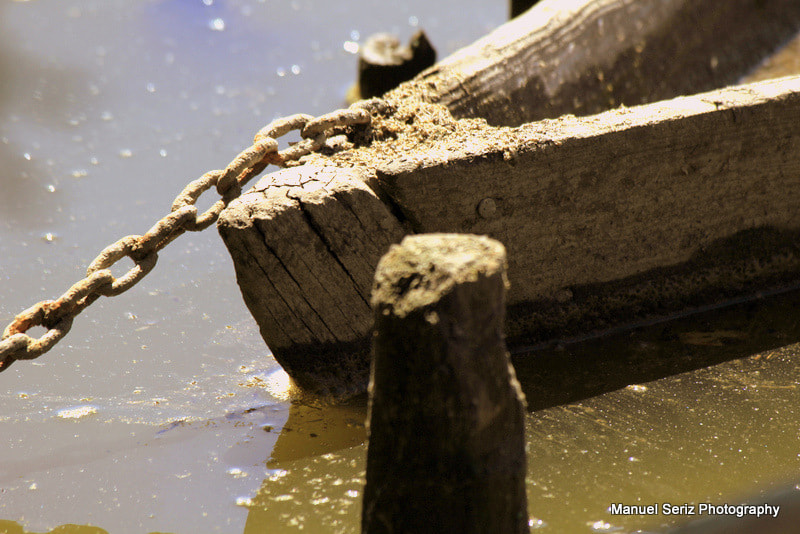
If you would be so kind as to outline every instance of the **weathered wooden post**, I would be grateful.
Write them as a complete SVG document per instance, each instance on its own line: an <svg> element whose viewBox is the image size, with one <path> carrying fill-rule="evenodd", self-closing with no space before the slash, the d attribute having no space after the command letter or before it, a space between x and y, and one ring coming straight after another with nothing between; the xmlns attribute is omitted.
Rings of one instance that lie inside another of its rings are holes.
<svg viewBox="0 0 800 534"><path fill-rule="evenodd" d="M529 532L525 489L524 398L507 355L503 335L506 281L505 269L506 257L503 245L486 237L451 234L428 234L407 237L387 253L378 264L371 301L375 320L374 353L370 385L369 446L361 532L368 533L514 533Z"/></svg>

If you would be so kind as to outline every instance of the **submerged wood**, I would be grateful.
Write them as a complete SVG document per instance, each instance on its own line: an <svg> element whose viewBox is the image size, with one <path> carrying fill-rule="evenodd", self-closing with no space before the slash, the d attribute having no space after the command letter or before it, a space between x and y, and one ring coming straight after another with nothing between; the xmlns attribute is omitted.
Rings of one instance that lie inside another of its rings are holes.
<svg viewBox="0 0 800 534"><path fill-rule="evenodd" d="M543 0L525 13L498 28L483 38L451 55L396 91L404 96L444 104L457 117L480 117L495 125L516 125L569 113L586 115L622 105L630 106L708 90L736 82L753 68L768 54L787 42L800 28L800 3L795 0Z"/></svg>
<svg viewBox="0 0 800 534"><path fill-rule="evenodd" d="M367 534L392 533L520 533L529 531L525 487L524 398L510 363L503 339L506 282L505 273L505 252L501 243L485 237L445 234L410 236L390 249L378 265L372 297L375 325L374 356L370 389L369 440L361 531Z"/></svg>

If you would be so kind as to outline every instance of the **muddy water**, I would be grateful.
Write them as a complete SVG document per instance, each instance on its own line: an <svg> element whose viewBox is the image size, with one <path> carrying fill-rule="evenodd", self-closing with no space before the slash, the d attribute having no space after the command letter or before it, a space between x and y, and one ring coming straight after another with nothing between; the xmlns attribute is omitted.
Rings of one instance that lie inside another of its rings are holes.
<svg viewBox="0 0 800 534"><path fill-rule="evenodd" d="M503 2L347 2L224 0L99 1L7 0L0 4L0 282L0 319L4 322L38 300L56 297L79 278L97 252L121 236L144 231L167 211L174 196L188 180L226 164L273 117L297 112L320 114L341 106L355 70L354 47L373 31L393 31L405 38L422 26L442 55L470 42L505 19ZM364 399L334 408L291 402L284 375L271 358L239 296L229 258L214 230L183 236L160 255L158 267L135 288L120 297L99 300L76 320L71 333L56 349L34 362L19 362L0 376L0 532L45 532L62 525L61 533L222 532L358 532L364 461ZM797 387L798 295L788 294L722 312L537 353L535 370L528 354L515 359L533 408L528 421L530 507L534 526L545 532L601 532L655 528L687 517L618 517L605 512L611 503L726 501L782 480L797 470ZM598 360L631 367L630 380L619 382ZM732 358L737 360L709 370L688 371ZM653 377L677 373L673 378L651 383Z"/></svg>

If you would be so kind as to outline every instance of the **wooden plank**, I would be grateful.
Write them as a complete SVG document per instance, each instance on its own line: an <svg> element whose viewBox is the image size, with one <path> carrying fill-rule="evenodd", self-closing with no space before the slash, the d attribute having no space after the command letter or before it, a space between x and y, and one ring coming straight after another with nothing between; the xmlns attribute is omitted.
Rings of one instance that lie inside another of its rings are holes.
<svg viewBox="0 0 800 534"><path fill-rule="evenodd" d="M481 117L496 125L515 125L569 113L584 115L623 105L631 106L711 89L734 83L753 68L768 54L783 44L800 29L800 3L793 0L636 0L543 0L524 14L501 26L483 38L453 54L395 91L397 97L418 98L443 104L457 117Z"/></svg>
<svg viewBox="0 0 800 534"><path fill-rule="evenodd" d="M406 145L400 135L394 143L403 148L390 155L385 147L374 147L376 158L362 150L362 165L378 169L372 185L387 195L420 232L463 232L488 235L505 243L509 253L511 337L519 342L538 342L553 334L564 333L567 323L583 324L565 331L579 332L589 316L598 318L593 327L600 328L621 320L620 312L632 321L652 313L670 313L693 303L706 304L698 295L708 292L706 299L758 289L756 281L775 283L798 270L800 181L800 78L784 78L580 118L567 116L510 129L455 123L450 132L433 143L420 141L413 135Z"/></svg>
<svg viewBox="0 0 800 534"><path fill-rule="evenodd" d="M276 359L303 389L330 396L346 396L366 389L369 364L369 343L366 335L371 327L371 311L368 300L374 270L380 257L390 244L401 239L406 232L386 207L362 181L355 170L301 166L267 176L252 189L228 206L219 220L218 229L233 259L238 282L246 303Z"/></svg>

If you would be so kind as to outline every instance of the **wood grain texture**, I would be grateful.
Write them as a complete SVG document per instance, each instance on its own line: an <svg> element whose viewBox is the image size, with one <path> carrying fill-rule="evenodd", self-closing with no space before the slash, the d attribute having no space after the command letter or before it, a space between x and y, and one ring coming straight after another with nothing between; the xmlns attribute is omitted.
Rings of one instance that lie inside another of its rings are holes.
<svg viewBox="0 0 800 534"><path fill-rule="evenodd" d="M758 227L800 228L796 215L800 196L800 78L791 78L710 92L634 108L625 108L583 118L571 116L529 124L508 132L484 131L487 141L503 136L504 147L492 142L442 145L421 164L410 166L378 165L377 182L424 232L465 232L489 235L505 243L509 251L509 275L513 288L511 302L553 297L564 285L611 281L662 266L684 262L703 247L741 231ZM494 215L484 219L479 213L479 205L487 198L494 203Z"/></svg>
<svg viewBox="0 0 800 534"><path fill-rule="evenodd" d="M569 113L584 115L623 105L631 106L715 88L736 82L753 68L768 54L782 45L800 29L800 3L793 0L636 0L544 0L522 15L501 26L483 38L453 54L395 91L399 95L444 104L457 117L480 117L495 125L516 125Z"/></svg>
<svg viewBox="0 0 800 534"><path fill-rule="evenodd" d="M365 390L369 363L368 335L372 324L368 299L375 267L384 250L403 236L405 232L389 211L351 170L302 166L275 173L263 179L251 190L231 204L220 218L218 228L233 259L237 277L245 302L258 323L263 337L278 361L302 388L325 395L343 395Z"/></svg>
<svg viewBox="0 0 800 534"><path fill-rule="evenodd" d="M534 343L558 332L557 323L579 323L589 315L612 317L626 307L635 321L648 309L654 313L671 313L689 305L708 304L697 296L713 287L706 300L758 289L760 284L778 284L798 268L797 242L800 181L800 78L784 78L580 118L571 116L528 124L515 129L487 127L483 135L471 128L468 141L457 134L402 159L378 163L376 183L415 225L416 232L464 232L489 235L505 243L509 253L510 302L512 323L509 336ZM487 217L480 208L489 199L493 208ZM609 284L620 282L627 286L608 292ZM598 320L598 329L615 323ZM670 274L653 272L665 268L674 269ZM553 330L543 325L552 320ZM532 323L542 321L541 330Z"/></svg>

